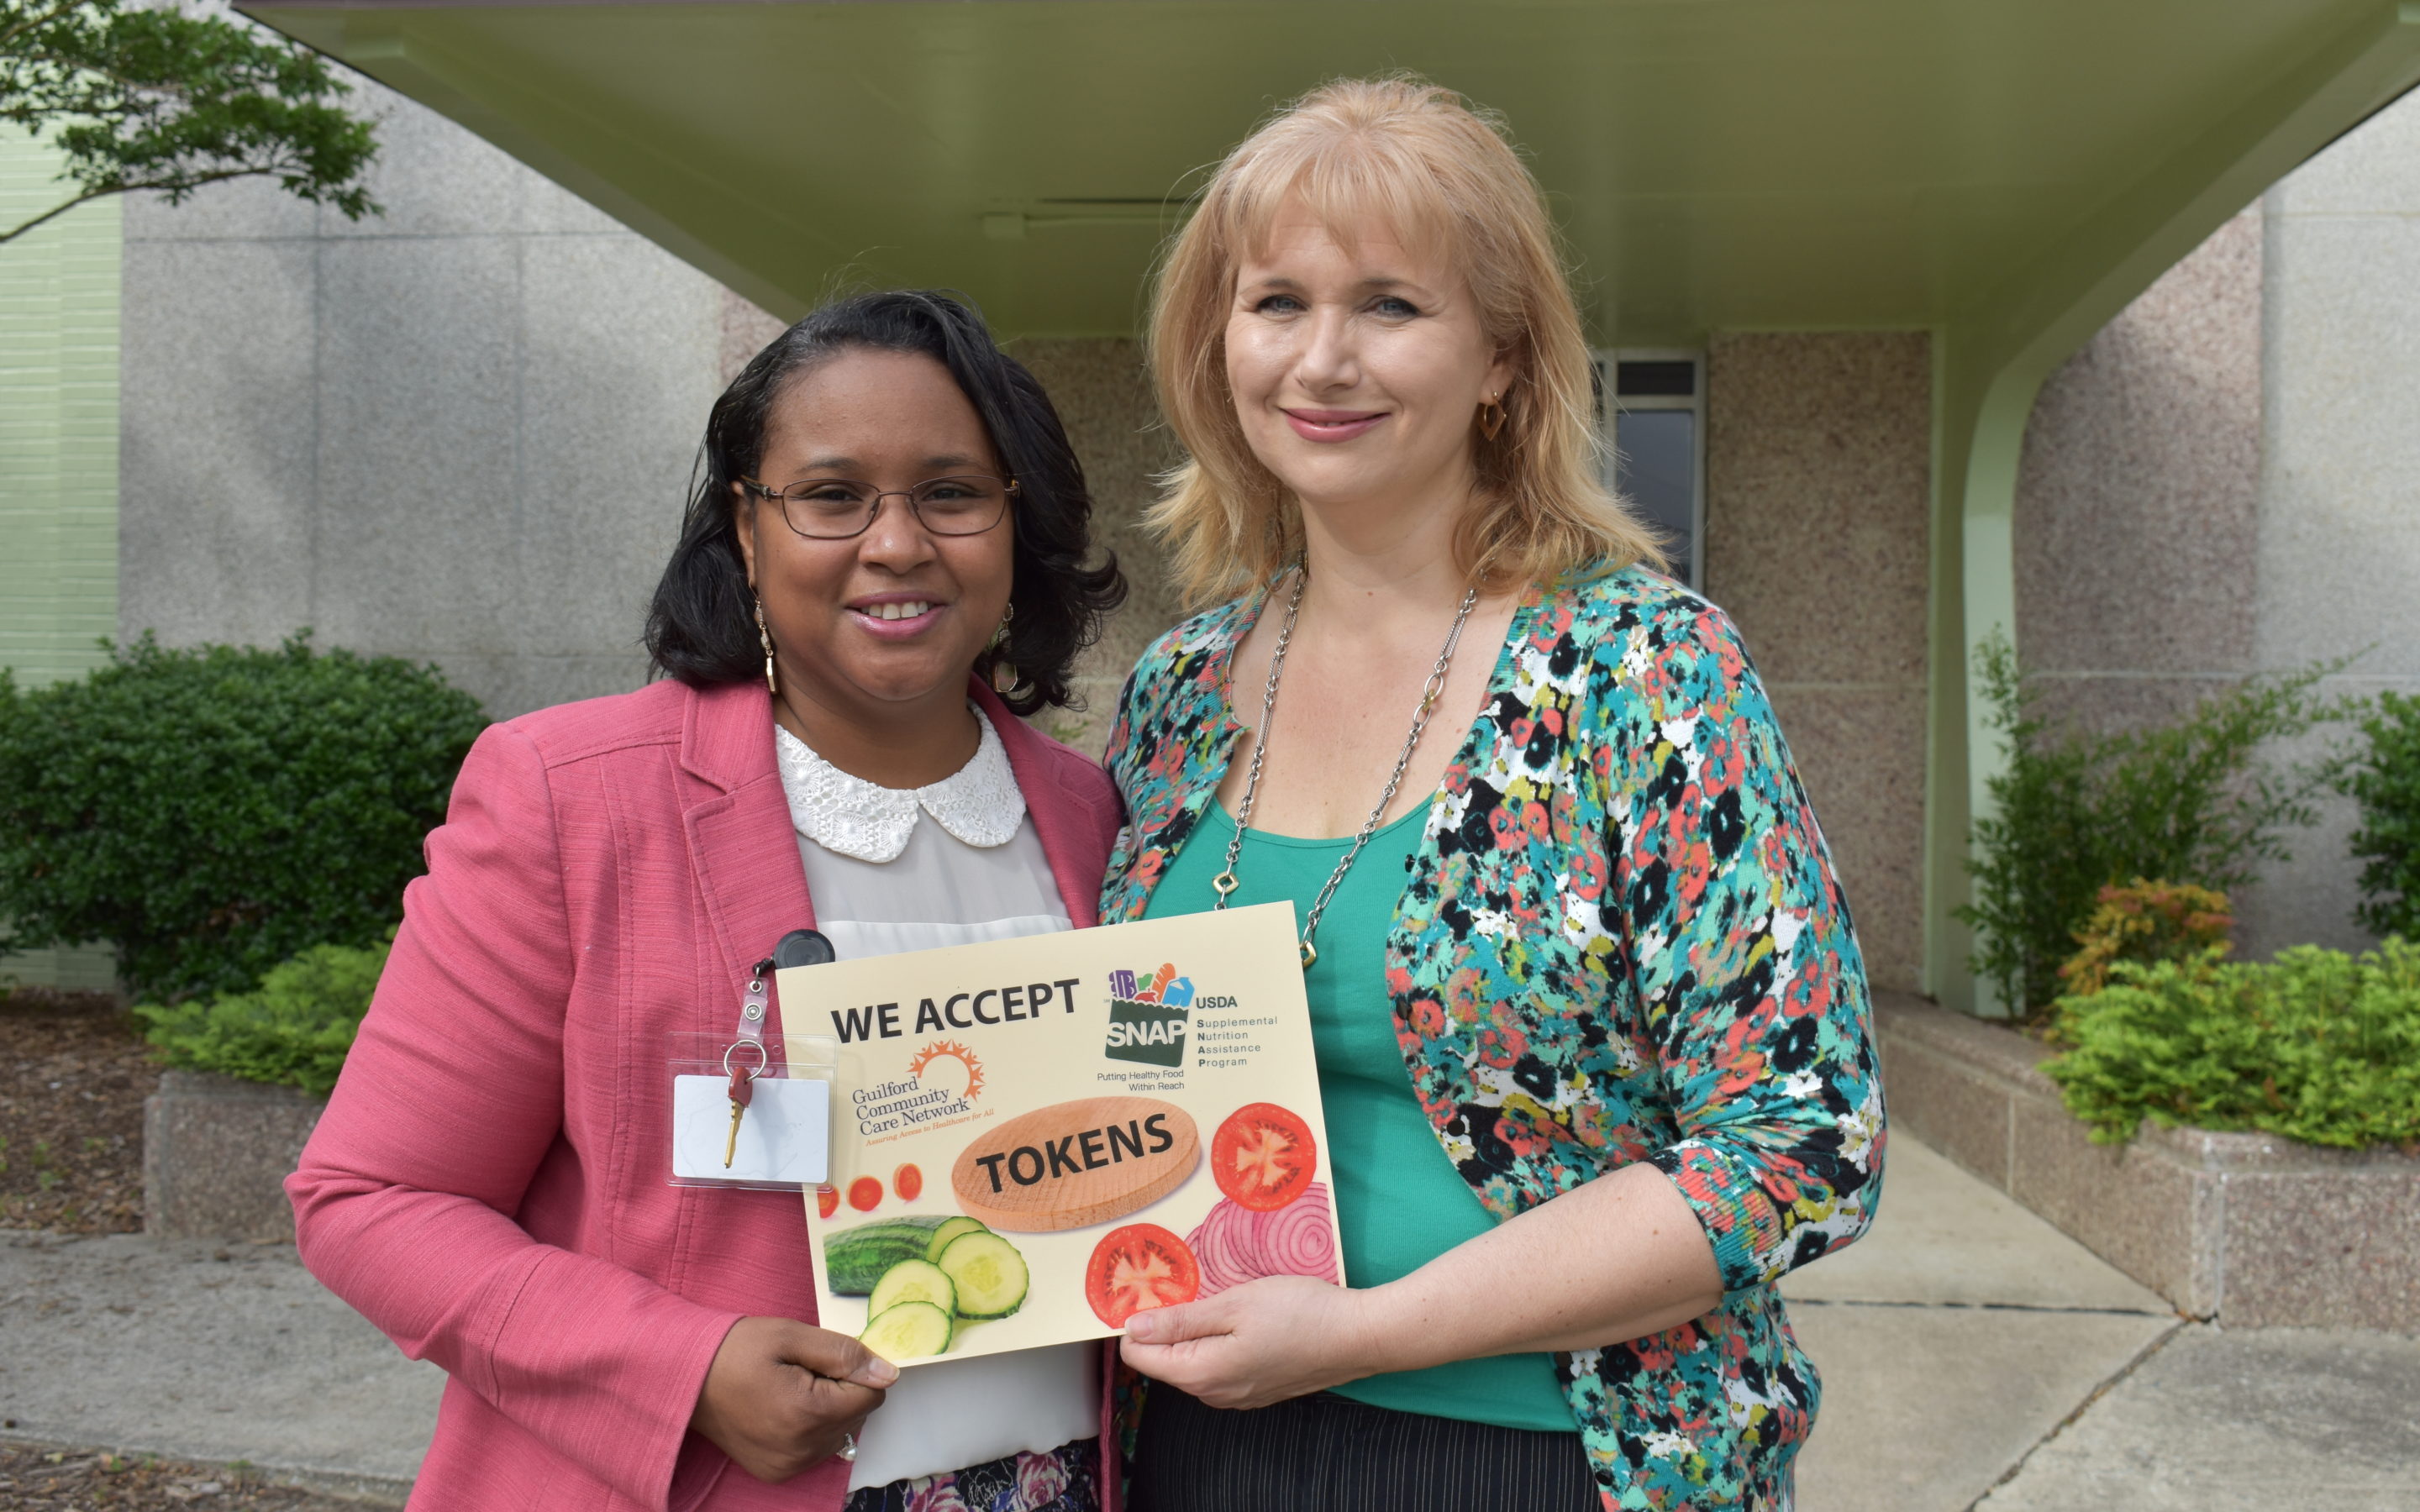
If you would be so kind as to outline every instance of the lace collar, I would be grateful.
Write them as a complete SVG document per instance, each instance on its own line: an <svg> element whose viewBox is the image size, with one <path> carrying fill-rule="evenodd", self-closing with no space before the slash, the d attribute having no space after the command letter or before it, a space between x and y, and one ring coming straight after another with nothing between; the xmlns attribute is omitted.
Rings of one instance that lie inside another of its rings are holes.
<svg viewBox="0 0 2420 1512"><path fill-rule="evenodd" d="M908 845L920 812L928 813L947 833L970 845L989 849L1011 841L1023 822L1027 809L1002 742L983 711L970 703L981 730L978 751L962 769L936 783L910 790L886 788L841 771L777 723L775 729L779 770L792 819L799 832L837 854L874 863L894 860Z"/></svg>

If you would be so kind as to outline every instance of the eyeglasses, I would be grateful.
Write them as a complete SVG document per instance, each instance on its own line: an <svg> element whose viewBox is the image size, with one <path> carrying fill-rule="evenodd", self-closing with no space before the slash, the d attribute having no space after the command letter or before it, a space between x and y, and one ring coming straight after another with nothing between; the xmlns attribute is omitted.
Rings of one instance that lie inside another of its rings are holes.
<svg viewBox="0 0 2420 1512"><path fill-rule="evenodd" d="M806 480L777 489L747 477L737 480L751 492L780 504L785 520L796 533L812 539L846 539L863 533L874 522L886 497L903 497L922 528L939 537L980 534L996 526L1005 515L1009 499L1018 491L1017 482L985 474L966 474L927 480L908 490L880 491L868 483L838 479Z"/></svg>

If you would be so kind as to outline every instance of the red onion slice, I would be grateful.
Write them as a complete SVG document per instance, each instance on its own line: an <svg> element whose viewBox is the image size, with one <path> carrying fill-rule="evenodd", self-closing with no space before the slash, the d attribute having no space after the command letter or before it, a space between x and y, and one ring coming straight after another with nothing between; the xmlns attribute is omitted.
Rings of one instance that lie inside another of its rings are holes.
<svg viewBox="0 0 2420 1512"><path fill-rule="evenodd" d="M1222 1197L1187 1239L1200 1269L1200 1295L1206 1296L1268 1273L1261 1263L1251 1220L1256 1215Z"/></svg>
<svg viewBox="0 0 2420 1512"><path fill-rule="evenodd" d="M1334 1230L1325 1184L1313 1182L1292 1203L1272 1211L1254 1212L1222 1197L1187 1239L1198 1261L1202 1297L1268 1275L1305 1275L1339 1284Z"/></svg>
<svg viewBox="0 0 2420 1512"><path fill-rule="evenodd" d="M1280 1209L1249 1215L1252 1219L1252 1247L1259 1275L1304 1275L1337 1283L1336 1239L1325 1185L1314 1181L1295 1200Z"/></svg>

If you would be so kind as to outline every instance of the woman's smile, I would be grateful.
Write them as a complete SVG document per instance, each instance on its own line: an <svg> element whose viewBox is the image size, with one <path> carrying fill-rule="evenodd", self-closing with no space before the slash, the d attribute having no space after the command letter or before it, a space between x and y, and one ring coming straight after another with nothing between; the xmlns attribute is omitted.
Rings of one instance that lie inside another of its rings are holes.
<svg viewBox="0 0 2420 1512"><path fill-rule="evenodd" d="M1385 411L1286 408L1282 410L1295 433L1307 440L1324 443L1346 441L1367 434L1388 417Z"/></svg>
<svg viewBox="0 0 2420 1512"><path fill-rule="evenodd" d="M936 595L905 592L891 592L856 596L845 606L858 628L884 641L910 640L937 626L949 606Z"/></svg>

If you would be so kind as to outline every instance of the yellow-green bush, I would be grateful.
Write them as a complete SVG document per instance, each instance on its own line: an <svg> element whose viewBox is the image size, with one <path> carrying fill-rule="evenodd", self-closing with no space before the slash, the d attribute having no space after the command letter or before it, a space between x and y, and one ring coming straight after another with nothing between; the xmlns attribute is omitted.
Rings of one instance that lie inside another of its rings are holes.
<svg viewBox="0 0 2420 1512"><path fill-rule="evenodd" d="M2268 964L2228 963L2216 949L2186 961L2116 964L2102 991L2058 1000L2062 1034L2074 1047L2041 1068L2061 1087L2068 1110L2091 1126L2096 1142L2124 1143L2146 1118L2163 1125L2263 1131L2315 1144L2352 1148L2420 1143L2420 946L2391 936L2379 949L2357 957L2316 947L2295 947Z"/></svg>
<svg viewBox="0 0 2420 1512"><path fill-rule="evenodd" d="M269 970L257 989L166 1005L142 1004L133 1011L148 1025L147 1037L171 1067L215 1072L252 1081L295 1086L322 1096L334 1087L379 980L393 937L369 948L319 945Z"/></svg>

